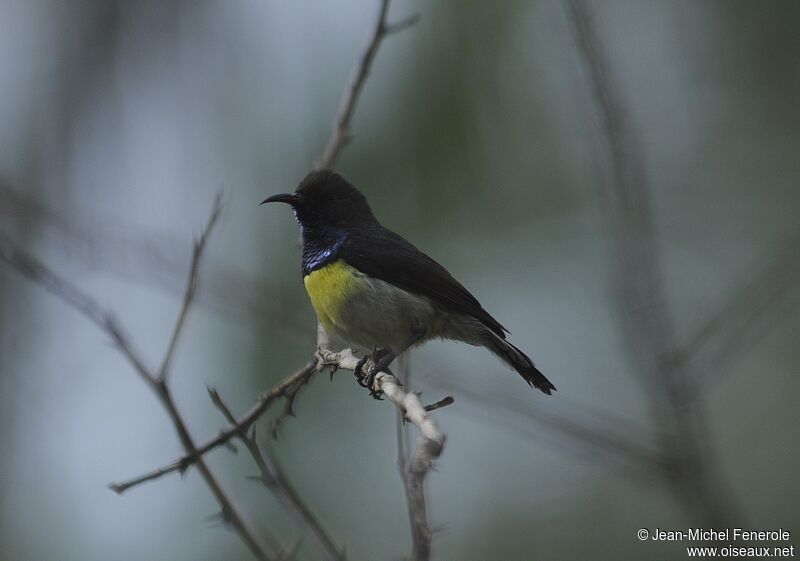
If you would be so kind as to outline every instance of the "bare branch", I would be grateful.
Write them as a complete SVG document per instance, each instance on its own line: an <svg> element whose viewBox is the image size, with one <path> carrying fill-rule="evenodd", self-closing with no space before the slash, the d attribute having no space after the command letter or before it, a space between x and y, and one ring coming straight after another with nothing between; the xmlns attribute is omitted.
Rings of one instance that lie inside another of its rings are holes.
<svg viewBox="0 0 800 561"><path fill-rule="evenodd" d="M406 472L406 495L413 542L411 560L416 561L427 561L430 557L432 531L429 523L424 488L424 480L433 467L435 461L442 453L446 437L426 410L415 393L405 391L393 375L384 371L375 376L374 390L382 392L421 433ZM354 370L360 361L349 348L337 353L320 348L321 366L332 366L348 370ZM369 368L369 362L363 368Z"/></svg>
<svg viewBox="0 0 800 561"><path fill-rule="evenodd" d="M257 559L265 561L275 558L277 549L271 544L262 544L245 522L235 505L222 488L198 452L185 422L175 404L165 379L158 376L148 369L111 313L105 310L90 296L57 275L33 257L3 237L0 241L0 258L32 281L43 286L94 324L113 339L116 347L153 391L167 411L187 455L194 457L198 468L209 489L219 503L224 520L232 526ZM180 331L181 320L176 330Z"/></svg>
<svg viewBox="0 0 800 561"><path fill-rule="evenodd" d="M386 20L390 3L390 0L381 0L380 10L369 41L362 54L356 70L344 93L336 119L331 136L321 156L315 165L315 169L325 169L332 168L340 151L350 141L350 123L360 95L365 83L375 56L383 40L388 34L403 30L415 24L419 19L418 13L393 25L388 24Z"/></svg>
<svg viewBox="0 0 800 561"><path fill-rule="evenodd" d="M256 425L253 425L249 435L241 429L237 435L249 451L260 472L260 476L256 478L281 501L284 506L293 514L306 531L310 533L324 557L332 561L344 561L344 557L318 519L295 490L274 458L267 448L259 445L256 430ZM217 391L212 388L208 388L209 394L212 401L231 425L237 425L236 419Z"/></svg>
<svg viewBox="0 0 800 561"><path fill-rule="evenodd" d="M261 543L245 522L235 505L225 492L198 451L185 423L174 402L168 387L164 381L160 381L157 393L168 412L179 436L182 444L188 455L196 457L195 464L210 490L220 504L223 518L235 530L257 559L268 561L280 558L278 541L264 533L270 544Z"/></svg>
<svg viewBox="0 0 800 561"><path fill-rule="evenodd" d="M0 259L33 282L42 286L61 300L80 313L102 331L109 335L117 349L123 354L143 380L151 386L155 383L155 379L139 357L128 337L112 313L103 309L97 302L80 290L57 275L30 254L17 246L7 236L0 234Z"/></svg>

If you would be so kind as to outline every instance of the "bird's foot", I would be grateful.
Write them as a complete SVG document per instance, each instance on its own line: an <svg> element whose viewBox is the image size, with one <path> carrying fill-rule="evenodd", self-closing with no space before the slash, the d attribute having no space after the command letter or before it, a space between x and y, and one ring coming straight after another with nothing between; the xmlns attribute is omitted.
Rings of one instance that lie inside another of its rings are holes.
<svg viewBox="0 0 800 561"><path fill-rule="evenodd" d="M363 381L366 375L363 371L363 367L369 359L371 355L365 355L359 359L353 371L354 376L361 387L366 387Z"/></svg>
<svg viewBox="0 0 800 561"><path fill-rule="evenodd" d="M353 372L358 384L363 387L369 389L369 395L375 399L383 399L379 396L382 392L374 390L374 383L377 372L374 368L370 368L368 372L364 373L364 366L371 357L371 355L364 355L358 362Z"/></svg>
<svg viewBox="0 0 800 561"><path fill-rule="evenodd" d="M382 349L375 349L371 355L367 355L361 358L354 369L354 375L361 386L369 389L369 395L375 399L380 400L383 392L374 388L375 379L378 373L386 369L394 354L390 350ZM364 373L364 366L370 358L373 363L368 372Z"/></svg>

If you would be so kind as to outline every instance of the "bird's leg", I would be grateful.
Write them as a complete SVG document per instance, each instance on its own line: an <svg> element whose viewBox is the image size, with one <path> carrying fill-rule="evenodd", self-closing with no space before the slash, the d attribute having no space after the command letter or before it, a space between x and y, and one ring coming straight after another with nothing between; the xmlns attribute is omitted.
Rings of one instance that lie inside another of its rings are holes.
<svg viewBox="0 0 800 561"><path fill-rule="evenodd" d="M390 349L376 349L372 355L373 364L362 384L365 387L369 388L371 396L376 399L380 399L380 391L375 391L373 386L376 377L379 372L386 370L391 362L401 354L418 342L424 337L425 330L415 330L412 335L402 346L397 352Z"/></svg>
<svg viewBox="0 0 800 561"><path fill-rule="evenodd" d="M358 382L364 387L369 389L370 396L378 400L383 399L379 396L382 392L374 390L374 382L378 372L388 369L388 364L397 356L389 349L375 349L371 356L374 365L369 369L369 372Z"/></svg>
<svg viewBox="0 0 800 561"><path fill-rule="evenodd" d="M376 371L372 367L368 372L364 372L363 368L368 359L374 362L379 361L392 351L385 349L380 349L375 347L370 355L366 355L359 360L354 370L354 375L359 385L369 389L371 397L381 400L380 394L373 389L374 380L377 372L381 370Z"/></svg>
<svg viewBox="0 0 800 561"><path fill-rule="evenodd" d="M362 381L365 376L362 370L364 365L370 357L372 355L365 355L360 358L355 367L353 373L359 385L366 387Z"/></svg>

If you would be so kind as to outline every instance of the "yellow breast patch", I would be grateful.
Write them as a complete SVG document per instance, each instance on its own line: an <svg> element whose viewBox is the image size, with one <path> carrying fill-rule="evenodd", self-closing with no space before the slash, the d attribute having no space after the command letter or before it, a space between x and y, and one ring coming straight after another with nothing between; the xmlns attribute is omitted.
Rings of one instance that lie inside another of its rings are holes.
<svg viewBox="0 0 800 561"><path fill-rule="evenodd" d="M357 276L357 270L340 259L332 263L315 270L304 277L304 285L317 315L323 326L329 331L340 321L342 308L352 293L360 289L365 280Z"/></svg>

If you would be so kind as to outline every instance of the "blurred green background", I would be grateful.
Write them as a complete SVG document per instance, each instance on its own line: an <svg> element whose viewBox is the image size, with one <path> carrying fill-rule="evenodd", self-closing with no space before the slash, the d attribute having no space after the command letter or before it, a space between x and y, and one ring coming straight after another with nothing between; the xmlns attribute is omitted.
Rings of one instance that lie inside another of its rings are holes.
<svg viewBox="0 0 800 561"><path fill-rule="evenodd" d="M421 23L383 43L354 119L354 138L336 167L367 194L378 217L448 267L504 325L560 390L550 399L533 392L484 351L458 344L429 344L410 358L414 386L430 402L452 393L457 404L435 413L449 442L428 484L437 559L467 561L542 559L684 559L683 545L638 542L638 528L680 529L704 524L663 479L627 461L611 448L567 435L571 423L656 448L660 432L642 374L633 366L613 297L618 276L590 93L564 5L555 1L409 3L393 5L390 20L420 12ZM176 397L198 440L214 434L225 423L206 397L206 385L215 386L237 411L308 358L314 346L314 317L300 280L296 227L287 209L257 207L264 196L293 189L323 148L341 95L377 12L377 2L175 1L0 1L0 230L115 311L153 364L162 354L178 307L192 242L221 187L227 200L222 222L210 242L201 291L173 371ZM678 346L691 346L709 320L720 317L693 366L707 381L694 397L706 411L709 456L727 501L737 508L732 525L800 531L797 397L800 393L798 234L800 156L800 2L641 2L591 2L593 20L644 160L663 287ZM210 518L218 508L194 470L116 496L105 485L165 464L181 453L169 421L152 395L96 329L56 299L0 265L0 558L9 561L251 559L241 541ZM273 448L295 484L351 559L397 559L408 553L409 535L403 490L396 468L394 409L369 398L347 372L313 381ZM218 450L210 462L252 522L293 543L301 530L267 491L244 478L256 471L247 454ZM299 558L319 559L311 541L305 539ZM714 337L733 331L733 345Z"/></svg>

